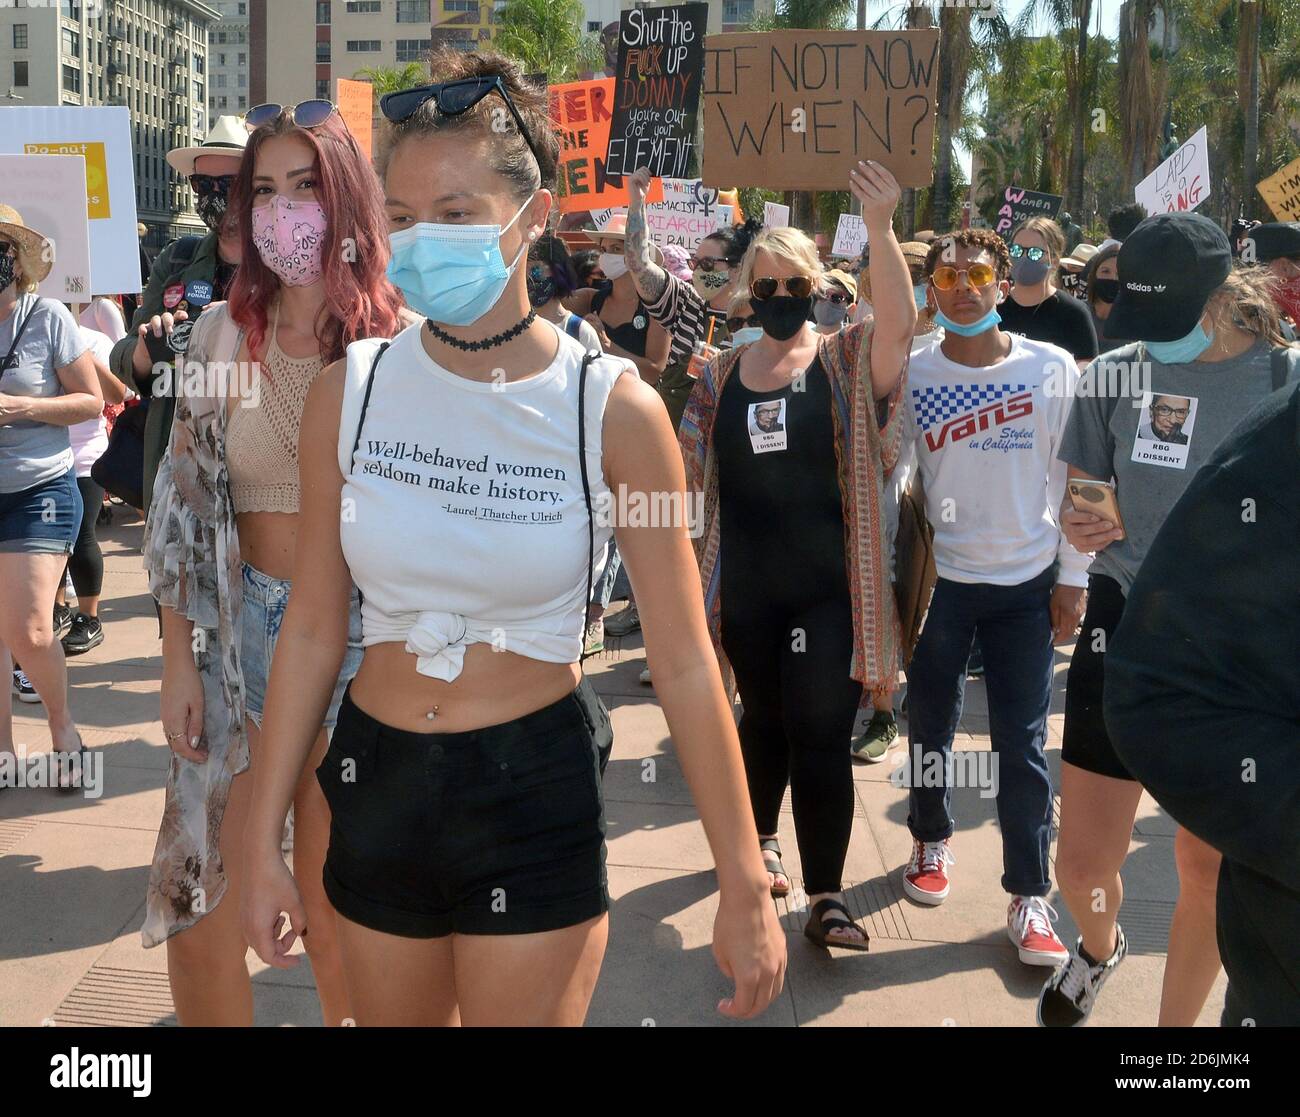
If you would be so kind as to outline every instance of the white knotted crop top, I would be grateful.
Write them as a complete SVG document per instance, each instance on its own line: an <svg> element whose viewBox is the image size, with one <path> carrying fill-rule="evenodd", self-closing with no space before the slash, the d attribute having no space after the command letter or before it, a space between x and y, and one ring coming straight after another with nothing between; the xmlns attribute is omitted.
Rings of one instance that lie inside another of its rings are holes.
<svg viewBox="0 0 1300 1117"><path fill-rule="evenodd" d="M585 441L588 481L595 520L594 555L589 552L589 524L579 459L578 392L583 346L552 324L559 346L554 362L540 374L514 381L478 382L453 374L433 361L422 346L422 321L402 331L379 360L354 455L366 384L380 341L356 341L347 350L347 381L340 419L338 454L343 475L341 537L343 552L362 597L363 645L403 641L422 674L451 682L461 673L466 645L479 642L545 662L578 662L583 645L589 565L613 534L604 514L612 502L601 464L602 420L610 392L627 365L607 356L589 363L585 389Z"/></svg>

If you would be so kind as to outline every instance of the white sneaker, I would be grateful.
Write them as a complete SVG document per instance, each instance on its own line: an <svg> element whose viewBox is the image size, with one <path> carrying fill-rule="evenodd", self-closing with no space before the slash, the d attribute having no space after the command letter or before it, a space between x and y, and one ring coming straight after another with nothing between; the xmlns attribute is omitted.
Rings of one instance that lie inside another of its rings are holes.
<svg viewBox="0 0 1300 1117"><path fill-rule="evenodd" d="M641 684L652 685L652 681L650 668L647 666L639 673L639 680Z"/></svg>
<svg viewBox="0 0 1300 1117"><path fill-rule="evenodd" d="M1008 936L1017 947L1021 962L1028 965L1058 966L1070 960L1070 953L1050 926L1059 915L1043 897L1013 896L1008 909L1007 922Z"/></svg>

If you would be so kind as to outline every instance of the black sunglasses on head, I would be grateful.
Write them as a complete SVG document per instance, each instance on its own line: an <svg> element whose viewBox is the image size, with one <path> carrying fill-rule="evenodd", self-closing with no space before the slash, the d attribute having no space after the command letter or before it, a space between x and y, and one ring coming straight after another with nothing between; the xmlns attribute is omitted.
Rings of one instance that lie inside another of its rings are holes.
<svg viewBox="0 0 1300 1117"><path fill-rule="evenodd" d="M232 174L216 176L195 173L189 176L189 183L196 194L203 195L219 192L228 193L237 176Z"/></svg>
<svg viewBox="0 0 1300 1117"><path fill-rule="evenodd" d="M501 77L494 75L432 84L387 94L380 99L380 107L384 116L395 124L404 122L429 100L435 100L439 112L446 116L457 116L466 113L491 93L497 92L505 102L522 136L540 167L542 162L532 138Z"/></svg>
<svg viewBox="0 0 1300 1117"><path fill-rule="evenodd" d="M296 126L303 128L313 128L325 123L336 110L336 106L328 99L312 99L290 106L286 106L276 103L265 103L250 108L245 115L244 121L246 127L250 132L261 126L277 119L284 113L288 113Z"/></svg>

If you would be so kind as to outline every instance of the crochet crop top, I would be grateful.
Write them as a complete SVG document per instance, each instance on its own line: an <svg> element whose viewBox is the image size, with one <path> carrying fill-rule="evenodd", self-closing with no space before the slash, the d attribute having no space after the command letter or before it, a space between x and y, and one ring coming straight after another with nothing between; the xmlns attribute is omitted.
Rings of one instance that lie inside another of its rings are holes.
<svg viewBox="0 0 1300 1117"><path fill-rule="evenodd" d="M594 517L594 548L583 486L579 449L578 394L584 347L553 324L559 347L550 367L531 377L505 382L473 382L436 364L423 348L420 322L399 334L377 363L365 408L368 377L380 342L360 340L347 348L347 378L339 430L339 464L345 478L340 543L362 597L363 645L399 641L416 657L419 673L451 682L461 673L466 646L479 642L546 662L573 663L581 657L590 564L613 534L605 511L612 505L602 466L602 420L609 395L627 364L604 356L588 363L584 392L586 472Z"/></svg>

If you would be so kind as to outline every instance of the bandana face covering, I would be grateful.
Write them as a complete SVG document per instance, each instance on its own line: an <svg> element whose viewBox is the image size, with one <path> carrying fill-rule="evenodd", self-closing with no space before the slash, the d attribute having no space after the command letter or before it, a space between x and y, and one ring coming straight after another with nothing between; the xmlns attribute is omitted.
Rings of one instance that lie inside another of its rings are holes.
<svg viewBox="0 0 1300 1117"><path fill-rule="evenodd" d="M7 289L14 281L16 275L17 263L16 257L0 252L0 291Z"/></svg>
<svg viewBox="0 0 1300 1117"><path fill-rule="evenodd" d="M308 286L319 281L323 272L323 252L327 220L323 209L317 202L292 202L277 194L272 201L252 210L252 239L264 263L287 286Z"/></svg>
<svg viewBox="0 0 1300 1117"><path fill-rule="evenodd" d="M228 198L226 193L220 189L197 195L195 206L198 215L208 229L215 232L219 232L227 210Z"/></svg>
<svg viewBox="0 0 1300 1117"><path fill-rule="evenodd" d="M730 273L726 271L715 271L709 272L696 269L691 278L691 283L696 292L707 301L715 296L730 281Z"/></svg>

